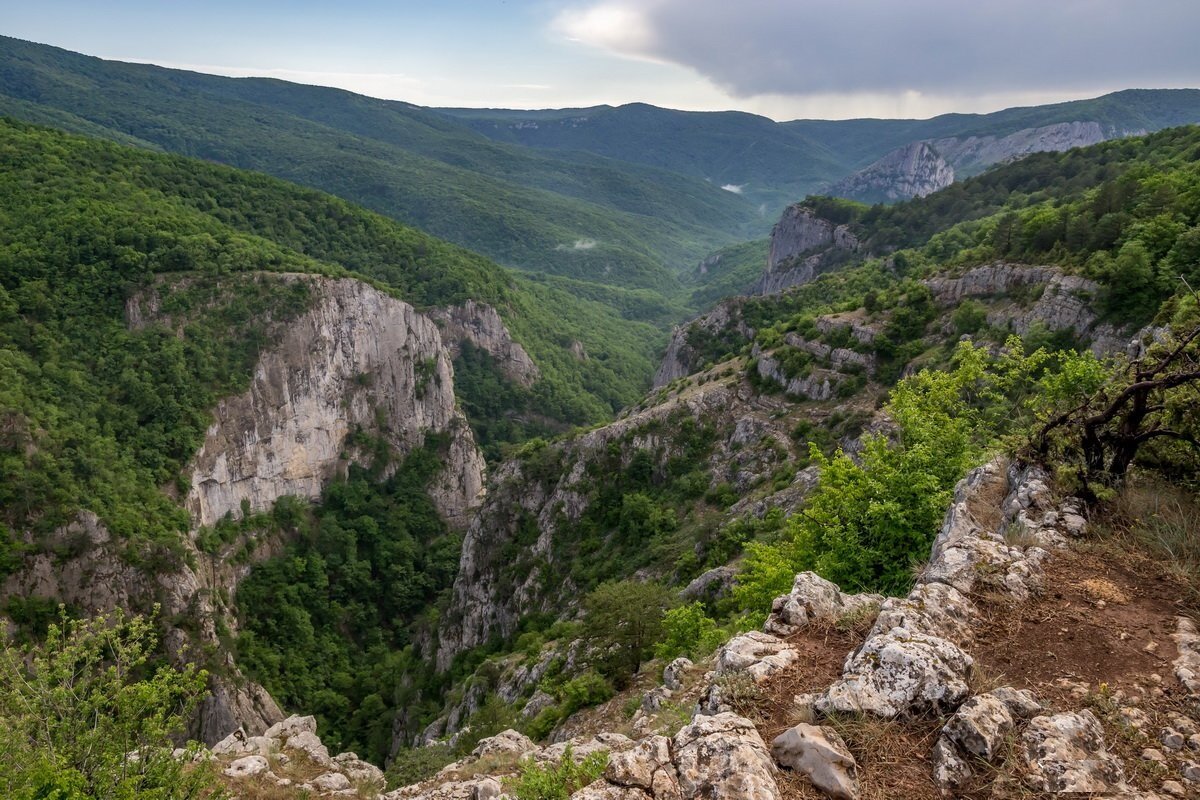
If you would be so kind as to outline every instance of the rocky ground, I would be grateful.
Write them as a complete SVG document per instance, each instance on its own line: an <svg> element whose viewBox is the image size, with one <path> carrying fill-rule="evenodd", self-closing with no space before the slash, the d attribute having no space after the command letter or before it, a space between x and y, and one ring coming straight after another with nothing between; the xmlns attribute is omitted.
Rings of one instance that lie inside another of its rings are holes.
<svg viewBox="0 0 1200 800"><path fill-rule="evenodd" d="M215 748L228 782L244 797L339 796L380 796L393 800L481 800L506 796L523 762L548 765L605 751L609 760L601 778L571 795L576 800L671 800L700 797L769 800L796 798L1023 798L1061 795L1144 798L1200 797L1200 635L1181 605L1187 589L1158 562L1087 538L1088 523L1076 503L1057 499L1042 472L994 462L974 471L960 484L928 561L906 599L851 594L809 572L797 576L792 592L777 599L763 630L737 635L701 664L680 659L644 672L629 691L570 720L544 748L512 730L482 741L473 753L423 783L381 794L381 774L349 753L331 759L320 745L310 719L292 718L261 737L228 740Z"/></svg>

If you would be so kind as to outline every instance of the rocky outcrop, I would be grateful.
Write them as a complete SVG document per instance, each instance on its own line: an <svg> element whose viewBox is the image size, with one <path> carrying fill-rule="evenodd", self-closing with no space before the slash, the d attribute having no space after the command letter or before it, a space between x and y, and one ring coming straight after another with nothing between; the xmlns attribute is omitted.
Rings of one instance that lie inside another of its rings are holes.
<svg viewBox="0 0 1200 800"><path fill-rule="evenodd" d="M818 216L809 208L798 204L788 207L772 231L767 269L753 289L752 294L771 294L809 282L860 248L860 243L847 225L839 225Z"/></svg>
<svg viewBox="0 0 1200 800"><path fill-rule="evenodd" d="M1028 774L1027 782L1036 790L1048 793L1094 793L1110 796L1128 793L1122 761L1107 751L1102 727L1090 710L1041 716L1031 720L1022 735L1023 755Z"/></svg>
<svg viewBox="0 0 1200 800"><path fill-rule="evenodd" d="M682 795L686 798L754 798L758 800L778 800L780 793L775 779L776 767L753 723L732 713L698 717L678 732L673 739L674 762Z"/></svg>
<svg viewBox="0 0 1200 800"><path fill-rule="evenodd" d="M753 353L756 358L756 370L760 378L773 382L784 389L787 394L796 398L823 401L832 399L844 376L840 372L818 368L813 368L805 374L793 377L788 376L774 355L758 350L757 346Z"/></svg>
<svg viewBox="0 0 1200 800"><path fill-rule="evenodd" d="M557 573L554 580L545 580L546 570L553 570L557 537L570 537L589 506L596 487L587 467L617 453L626 464L640 451L649 453L656 470L684 451L672 431L700 426L711 433L713 443L708 455L695 465L707 474L710 487L725 483L744 493L798 452L782 413L789 405L783 398L760 395L744 380L728 378L698 381L648 408L636 409L611 424L549 446L535 459L540 468L518 457L497 466L486 501L465 535L452 597L439 632L438 667L444 670L456 654L488 641L493 636L511 636L521 615L551 610L560 615L575 600L573 587ZM500 557L506 549L518 556Z"/></svg>
<svg viewBox="0 0 1200 800"><path fill-rule="evenodd" d="M248 391L219 402L201 448L193 461L186 505L196 525L211 525L227 514L240 516L244 502L250 510L268 509L282 495L317 498L331 478L345 468L354 455L347 438L359 428L384 436L401 455L419 447L430 433L447 433L451 452L434 497L447 521L462 526L468 513L482 498L484 464L455 400L452 368L436 325L412 307L356 280L316 280L313 306L291 324L280 342L261 355Z"/></svg>
<svg viewBox="0 0 1200 800"><path fill-rule="evenodd" d="M1074 121L1024 129L1002 136L996 135L952 137L931 140L930 144L963 176L973 175L992 165L1014 160L1036 152L1061 152L1077 147L1087 146L1114 138L1145 134L1145 130L1123 130L1091 121Z"/></svg>
<svg viewBox="0 0 1200 800"><path fill-rule="evenodd" d="M749 340L754 332L746 326L741 316L741 299L734 298L721 302L708 312L685 324L675 328L665 354L654 376L652 384L653 388L659 388L699 370L703 365L703 356L699 349L690 342L692 337L704 338L730 335Z"/></svg>
<svg viewBox="0 0 1200 800"><path fill-rule="evenodd" d="M524 387L531 387L540 377L540 371L521 344L514 340L496 309L489 305L467 300L464 304L447 308L433 309L427 313L440 327L442 341L452 359L459 357L464 342L484 351L493 358L500 373L513 382Z"/></svg>
<svg viewBox="0 0 1200 800"><path fill-rule="evenodd" d="M955 170L932 145L926 142L918 141L891 151L875 162L825 189L824 194L852 199L871 204L922 197L949 186L955 179Z"/></svg>
<svg viewBox="0 0 1200 800"><path fill-rule="evenodd" d="M812 572L804 572L795 576L791 593L776 598L764 627L766 633L778 636L791 636L812 623L833 624L848 617L877 613L883 599L882 595L870 594L845 594L836 585Z"/></svg>

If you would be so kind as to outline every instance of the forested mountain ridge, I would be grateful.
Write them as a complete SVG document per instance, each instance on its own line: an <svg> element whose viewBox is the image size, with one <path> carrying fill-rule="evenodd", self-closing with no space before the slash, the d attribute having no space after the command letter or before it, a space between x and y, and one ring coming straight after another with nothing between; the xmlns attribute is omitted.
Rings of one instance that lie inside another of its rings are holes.
<svg viewBox="0 0 1200 800"><path fill-rule="evenodd" d="M580 149L678 171L730 186L774 210L811 193L819 193L896 149L927 141L944 153L961 177L973 175L992 164L1042 149L1061 149L1200 121L1200 90L1182 90L1127 90L1092 99L982 114L947 114L925 120L862 119L858 120L800 120L781 123L741 112L682 112L635 103L623 106L535 111L476 109L442 109L445 113L494 138L549 149ZM875 202L880 196L869 194L846 196Z"/></svg>
<svg viewBox="0 0 1200 800"><path fill-rule="evenodd" d="M137 64L108 61L5 37L0 40L0 112L31 121L262 171L324 190L490 256L508 266L628 287L647 287L668 295L677 288L674 273L715 247L767 223L749 201L703 182L671 173L581 153L557 155L495 143L440 115L405 103L377 100L343 91L263 79L233 79Z"/></svg>

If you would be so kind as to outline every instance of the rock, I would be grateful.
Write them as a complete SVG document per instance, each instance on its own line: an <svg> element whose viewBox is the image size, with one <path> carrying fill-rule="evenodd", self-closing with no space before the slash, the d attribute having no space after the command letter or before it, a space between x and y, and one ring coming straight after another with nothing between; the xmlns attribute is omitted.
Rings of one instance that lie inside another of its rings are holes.
<svg viewBox="0 0 1200 800"><path fill-rule="evenodd" d="M475 786L472 795L472 800L495 800L502 794L503 788L500 782L494 778L486 778L479 781Z"/></svg>
<svg viewBox="0 0 1200 800"><path fill-rule="evenodd" d="M310 781L312 787L318 791L323 792L336 792L351 789L352 785L346 775L336 772L331 772L320 775Z"/></svg>
<svg viewBox="0 0 1200 800"><path fill-rule="evenodd" d="M215 755L222 755L246 752L247 750L246 746L247 736L243 728L239 728L211 747L211 752Z"/></svg>
<svg viewBox="0 0 1200 800"><path fill-rule="evenodd" d="M237 779L243 779L265 774L269 771L270 765L265 757L254 755L240 758L232 762L223 771L223 775Z"/></svg>
<svg viewBox="0 0 1200 800"><path fill-rule="evenodd" d="M719 649L716 659L715 673L719 676L735 672L746 672L755 683L761 683L772 675L794 664L799 658L798 652L771 634L752 631L733 638Z"/></svg>
<svg viewBox="0 0 1200 800"><path fill-rule="evenodd" d="M820 713L866 713L885 718L913 715L929 712L944 713L957 708L969 694L967 678L973 665L971 657L951 642L898 627L884 634L869 637L848 660L841 679L828 688L814 703Z"/></svg>
<svg viewBox="0 0 1200 800"><path fill-rule="evenodd" d="M293 715L269 727L263 735L269 738L285 740L294 735L304 732L317 734L317 728L315 717Z"/></svg>
<svg viewBox="0 0 1200 800"><path fill-rule="evenodd" d="M302 753L315 764L322 766L327 766L332 763L328 750L315 733L308 731L302 731L289 736L286 741L285 747Z"/></svg>
<svg viewBox="0 0 1200 800"><path fill-rule="evenodd" d="M967 761L963 758L958 749L945 735L939 736L931 755L933 764L933 778L943 795L950 796L967 785L973 775L973 771Z"/></svg>
<svg viewBox="0 0 1200 800"><path fill-rule="evenodd" d="M652 689L643 694L641 703L641 707L644 712L648 714L654 713L661 709L662 705L672 697L672 691L663 685Z"/></svg>
<svg viewBox="0 0 1200 800"><path fill-rule="evenodd" d="M1140 755L1143 760L1166 764L1167 760L1165 754L1160 750L1152 748L1144 748Z"/></svg>
<svg viewBox="0 0 1200 800"><path fill-rule="evenodd" d="M664 669L663 676L663 682L666 687L672 691L680 691L683 687L682 678L685 673L694 666L692 661L685 657L679 657L670 662Z"/></svg>
<svg viewBox="0 0 1200 800"><path fill-rule="evenodd" d="M673 739L674 762L677 768L682 795L686 798L753 798L757 800L778 800L780 796L775 779L776 767L753 723L733 713L723 713L713 716L698 717L678 732Z"/></svg>
<svg viewBox="0 0 1200 800"><path fill-rule="evenodd" d="M1001 699L990 693L969 698L955 713L943 728L942 734L966 752L990 762L996 757L1015 724L1013 714Z"/></svg>
<svg viewBox="0 0 1200 800"><path fill-rule="evenodd" d="M860 244L847 225L839 225L817 216L810 208L797 204L786 209L772 231L767 269L752 290L752 294L771 294L812 281L826 268L826 255L832 251L853 252L859 250Z"/></svg>
<svg viewBox="0 0 1200 800"><path fill-rule="evenodd" d="M1043 711L1043 707L1030 690L1019 690L1012 687L1001 687L986 693L1002 701L1013 716L1018 719L1029 719Z"/></svg>
<svg viewBox="0 0 1200 800"><path fill-rule="evenodd" d="M646 800L647 796L645 792L637 788L614 785L601 779L577 791L570 796L570 800Z"/></svg>
<svg viewBox="0 0 1200 800"><path fill-rule="evenodd" d="M1123 767L1120 759L1108 753L1100 724L1090 711L1033 717L1022 735L1024 758L1030 784L1035 790L1052 793L1074 792L1117 793L1127 791Z"/></svg>
<svg viewBox="0 0 1200 800"><path fill-rule="evenodd" d="M663 736L652 736L643 740L630 750L613 755L605 772L605 777L609 782L620 786L639 788L649 793L657 800L678 800L682 798L676 770L671 759L671 740Z"/></svg>
<svg viewBox="0 0 1200 800"><path fill-rule="evenodd" d="M1191 782L1200 782L1200 764L1193 761L1186 761L1181 767L1181 773L1184 778Z"/></svg>
<svg viewBox="0 0 1200 800"><path fill-rule="evenodd" d="M1165 793L1174 797L1186 797L1188 793L1184 786L1177 781L1171 780L1167 780L1162 783L1160 789Z"/></svg>
<svg viewBox="0 0 1200 800"><path fill-rule="evenodd" d="M542 690L538 689L529 699L523 708L521 713L524 718L531 718L535 717L542 711L555 705L557 702L553 696Z"/></svg>
<svg viewBox="0 0 1200 800"><path fill-rule="evenodd" d="M502 374L511 381L528 389L540 378L540 371L521 344L514 340L497 311L491 306L468 299L465 303L453 307L437 309L428 312L429 316L437 322L443 342L452 358L458 358L465 342L489 354Z"/></svg>
<svg viewBox="0 0 1200 800"><path fill-rule="evenodd" d="M859 795L857 776L857 763L839 734L830 727L820 727L802 723L782 733L773 740L771 747L772 754L779 765L806 775L815 787L835 800L856 800Z"/></svg>
<svg viewBox="0 0 1200 800"><path fill-rule="evenodd" d="M780 636L792 635L812 621L834 622L844 615L881 603L883 599L880 595L844 595L836 585L812 572L803 572L795 577L791 592L775 599L764 629L768 633Z"/></svg>
<svg viewBox="0 0 1200 800"><path fill-rule="evenodd" d="M552 764L560 762L565 756L567 748L570 747L573 761L579 763L589 756L601 752L615 753L627 750L634 745L632 740L622 734L607 732L603 732L591 737L575 737L568 740L556 743L534 753L532 757L538 764Z"/></svg>
<svg viewBox="0 0 1200 800"><path fill-rule="evenodd" d="M1185 745L1186 740L1183 734L1173 729L1168 728L1162 730L1160 734L1160 741L1164 747L1170 750L1180 750Z"/></svg>
<svg viewBox="0 0 1200 800"><path fill-rule="evenodd" d="M510 756L514 758L539 749L535 743L523 734L512 729L508 729L496 735L481 740L470 754L477 759L492 756Z"/></svg>
<svg viewBox="0 0 1200 800"><path fill-rule="evenodd" d="M924 583L915 587L906 598L889 598L883 602L870 635L880 634L901 627L941 638L963 647L969 645L973 637L972 623L977 615L970 601L954 587L943 583Z"/></svg>
<svg viewBox="0 0 1200 800"><path fill-rule="evenodd" d="M316 499L345 462L347 440L356 428L381 432L401 455L421 446L426 433L445 432L450 438L446 468L429 491L442 516L459 527L482 498L484 462L455 398L451 362L435 323L410 306L358 280L286 276L279 280L308 281L314 294L312 308L288 324L279 342L261 353L248 391L219 401L201 447L190 463L190 487L185 502L195 525L212 525L227 514L240 519L243 500L254 511L269 509L277 498L287 495ZM423 364L431 365L428 376L420 371Z"/></svg>
<svg viewBox="0 0 1200 800"><path fill-rule="evenodd" d="M949 186L955 179L954 168L927 142L917 141L893 150L866 167L846 177L824 190L824 194L872 203L884 202L922 197Z"/></svg>
<svg viewBox="0 0 1200 800"><path fill-rule="evenodd" d="M353 752L336 755L333 760L337 767L353 781L360 785L375 785L382 786L385 781L384 772L378 767L362 760Z"/></svg>

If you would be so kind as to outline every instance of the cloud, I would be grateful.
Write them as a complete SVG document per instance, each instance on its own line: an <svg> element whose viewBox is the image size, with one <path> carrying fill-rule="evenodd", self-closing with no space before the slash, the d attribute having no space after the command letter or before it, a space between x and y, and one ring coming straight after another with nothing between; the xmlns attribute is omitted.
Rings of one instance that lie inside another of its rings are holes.
<svg viewBox="0 0 1200 800"><path fill-rule="evenodd" d="M1200 29L1200 4L1192 0L1006 0L1002 3L953 0L740 0L594 0L585 6L560 13L554 27L570 38L630 58L675 64L695 70L734 97L840 95L931 97L936 96L1005 96L1034 91L1048 93L1140 86L1179 86L1200 83L1200 48L1195 47L1195 32Z"/></svg>
<svg viewBox="0 0 1200 800"><path fill-rule="evenodd" d="M587 238L576 240L573 245L558 245L555 249L559 251L565 251L569 250L580 251L585 251L593 249L599 245L597 241Z"/></svg>
<svg viewBox="0 0 1200 800"><path fill-rule="evenodd" d="M720 187L724 190L739 195L743 194L745 184L737 185L739 184L725 184Z"/></svg>

